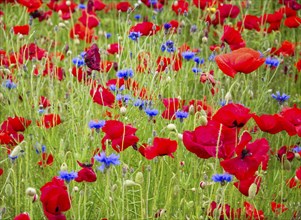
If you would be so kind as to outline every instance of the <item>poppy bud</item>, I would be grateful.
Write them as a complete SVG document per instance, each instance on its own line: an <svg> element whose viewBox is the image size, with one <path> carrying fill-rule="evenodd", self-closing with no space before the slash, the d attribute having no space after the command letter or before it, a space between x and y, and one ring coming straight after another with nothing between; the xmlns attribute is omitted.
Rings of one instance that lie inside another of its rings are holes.
<svg viewBox="0 0 301 220"><path fill-rule="evenodd" d="M190 105L189 108L188 113L189 111L189 114L193 115L195 113L195 109L193 105Z"/></svg>
<svg viewBox="0 0 301 220"><path fill-rule="evenodd" d="M230 103L228 102L232 101L232 96L230 92L227 92L225 96L225 99L226 103Z"/></svg>
<svg viewBox="0 0 301 220"><path fill-rule="evenodd" d="M35 194L32 198L32 203L33 203L38 200L39 197L38 194Z"/></svg>
<svg viewBox="0 0 301 220"><path fill-rule="evenodd" d="M295 153L295 158L299 160L301 159L301 157L300 153Z"/></svg>
<svg viewBox="0 0 301 220"><path fill-rule="evenodd" d="M175 124L168 124L167 127L168 130L172 131L176 131L177 130Z"/></svg>
<svg viewBox="0 0 301 220"><path fill-rule="evenodd" d="M207 118L205 116L201 116L199 120L201 126L206 126L208 122Z"/></svg>
<svg viewBox="0 0 301 220"><path fill-rule="evenodd" d="M207 185L207 183L203 181L201 181L199 185L200 185L200 188L204 189Z"/></svg>
<svg viewBox="0 0 301 220"><path fill-rule="evenodd" d="M143 173L142 172L138 172L135 177L135 182L139 184L143 184L144 180Z"/></svg>
<svg viewBox="0 0 301 220"><path fill-rule="evenodd" d="M61 165L60 170L63 171L67 171L68 169L67 164L65 162Z"/></svg>
<svg viewBox="0 0 301 220"><path fill-rule="evenodd" d="M285 158L283 158L283 169L289 171L291 170L291 163Z"/></svg>
<svg viewBox="0 0 301 220"><path fill-rule="evenodd" d="M120 109L120 113L121 115L125 115L127 110L126 107L122 106Z"/></svg>
<svg viewBox="0 0 301 220"><path fill-rule="evenodd" d="M202 41L204 44L208 42L208 38L204 36L202 39Z"/></svg>
<svg viewBox="0 0 301 220"><path fill-rule="evenodd" d="M181 140L183 140L183 134L179 133L178 134L178 138Z"/></svg>
<svg viewBox="0 0 301 220"><path fill-rule="evenodd" d="M26 189L26 195L32 197L35 195L36 195L36 191L35 188L29 187Z"/></svg>
<svg viewBox="0 0 301 220"><path fill-rule="evenodd" d="M128 187L137 186L140 185L131 180L125 180L123 184L124 187Z"/></svg>
<svg viewBox="0 0 301 220"><path fill-rule="evenodd" d="M254 183L252 183L249 188L248 190L248 194L251 199L255 197L257 192L257 185Z"/></svg>
<svg viewBox="0 0 301 220"><path fill-rule="evenodd" d="M113 192L117 190L117 184L114 184L111 188L112 193Z"/></svg>
<svg viewBox="0 0 301 220"><path fill-rule="evenodd" d="M66 3L67 6L70 6L71 5L71 1L67 0Z"/></svg>
<svg viewBox="0 0 301 220"><path fill-rule="evenodd" d="M79 190L80 189L76 186L73 187L73 192L78 192Z"/></svg>
<svg viewBox="0 0 301 220"><path fill-rule="evenodd" d="M7 196L11 196L13 192L12 186L8 183L7 184L5 187L5 193Z"/></svg>

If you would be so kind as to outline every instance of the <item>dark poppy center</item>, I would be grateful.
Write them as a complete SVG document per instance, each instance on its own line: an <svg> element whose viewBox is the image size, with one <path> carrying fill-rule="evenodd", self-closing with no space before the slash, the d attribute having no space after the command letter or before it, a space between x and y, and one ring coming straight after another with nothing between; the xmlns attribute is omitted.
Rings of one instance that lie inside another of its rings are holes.
<svg viewBox="0 0 301 220"><path fill-rule="evenodd" d="M249 154L249 152L247 149L243 149L241 153L242 160L243 159Z"/></svg>
<svg viewBox="0 0 301 220"><path fill-rule="evenodd" d="M239 127L239 128L244 126L244 123L240 122L242 123L239 123L235 120L233 123L234 128L235 127Z"/></svg>

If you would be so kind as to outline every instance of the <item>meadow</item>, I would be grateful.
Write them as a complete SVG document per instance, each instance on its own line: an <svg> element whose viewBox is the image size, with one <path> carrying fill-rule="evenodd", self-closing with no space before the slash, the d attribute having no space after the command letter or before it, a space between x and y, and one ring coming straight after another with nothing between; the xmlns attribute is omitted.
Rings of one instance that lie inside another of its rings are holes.
<svg viewBox="0 0 301 220"><path fill-rule="evenodd" d="M0 0L0 219L30 220L41 219L59 220L70 219L230 219L301 219L301 46L300 42L301 30L300 4L295 0L158 0L118 1L92 0L76 2L71 0L50 1L32 0Z"/></svg>

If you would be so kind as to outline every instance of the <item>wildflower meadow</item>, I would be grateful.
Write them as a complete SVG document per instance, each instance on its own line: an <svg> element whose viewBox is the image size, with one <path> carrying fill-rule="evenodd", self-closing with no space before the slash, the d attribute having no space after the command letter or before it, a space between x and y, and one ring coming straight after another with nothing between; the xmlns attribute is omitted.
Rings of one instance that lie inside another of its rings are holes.
<svg viewBox="0 0 301 220"><path fill-rule="evenodd" d="M64 220L68 219L99 220L169 219L190 220L196 219L301 220L301 19L301 0L131 0L127 1L105 0L0 0L0 219L29 220Z"/></svg>

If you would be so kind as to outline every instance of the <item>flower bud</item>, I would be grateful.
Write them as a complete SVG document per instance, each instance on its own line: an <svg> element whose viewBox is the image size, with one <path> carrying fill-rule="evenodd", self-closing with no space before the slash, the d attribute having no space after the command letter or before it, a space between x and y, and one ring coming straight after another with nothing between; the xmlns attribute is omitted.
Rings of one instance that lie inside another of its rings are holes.
<svg viewBox="0 0 301 220"><path fill-rule="evenodd" d="M5 187L5 193L7 196L11 196L13 192L12 186L8 183L7 183Z"/></svg>
<svg viewBox="0 0 301 220"><path fill-rule="evenodd" d="M249 188L248 191L249 198L251 198L251 199L255 197L257 192L257 185L254 183L252 183Z"/></svg>
<svg viewBox="0 0 301 220"><path fill-rule="evenodd" d="M68 169L68 167L66 163L65 162L61 165L60 170L63 171L67 171Z"/></svg>
<svg viewBox="0 0 301 220"><path fill-rule="evenodd" d="M201 126L203 126L207 125L208 121L206 117L205 116L201 116L199 120Z"/></svg>
<svg viewBox="0 0 301 220"><path fill-rule="evenodd" d="M79 190L80 189L76 186L73 187L73 192L78 192Z"/></svg>
<svg viewBox="0 0 301 220"><path fill-rule="evenodd" d="M226 103L230 103L228 102L232 101L232 96L230 92L227 92L225 96L225 99Z"/></svg>
<svg viewBox="0 0 301 220"><path fill-rule="evenodd" d="M143 173L141 172L137 172L136 176L135 177L135 182L141 185L142 183L143 185L144 180Z"/></svg>
<svg viewBox="0 0 301 220"><path fill-rule="evenodd" d="M120 109L120 113L121 115L125 115L127 110L126 107L122 106Z"/></svg>
<svg viewBox="0 0 301 220"><path fill-rule="evenodd" d="M200 185L200 188L204 189L207 185L208 184L204 181L201 181L199 185Z"/></svg>
<svg viewBox="0 0 301 220"><path fill-rule="evenodd" d="M189 114L194 115L195 111L194 105L190 105L189 107L189 111L188 109Z"/></svg>
<svg viewBox="0 0 301 220"><path fill-rule="evenodd" d="M176 131L177 129L176 130L176 125L174 124L168 124L167 127L168 130L172 131Z"/></svg>
<svg viewBox="0 0 301 220"><path fill-rule="evenodd" d="M179 133L178 134L178 139L183 140L183 134Z"/></svg>
<svg viewBox="0 0 301 220"><path fill-rule="evenodd" d="M35 195L36 195L36 192L35 188L29 187L27 188L25 194L26 192L26 195L31 197Z"/></svg>
<svg viewBox="0 0 301 220"><path fill-rule="evenodd" d="M208 38L204 36L202 39L203 44L204 43L207 43L208 42Z"/></svg>
<svg viewBox="0 0 301 220"><path fill-rule="evenodd" d="M128 187L137 186L140 185L131 180L125 180L123 184L124 187Z"/></svg>

